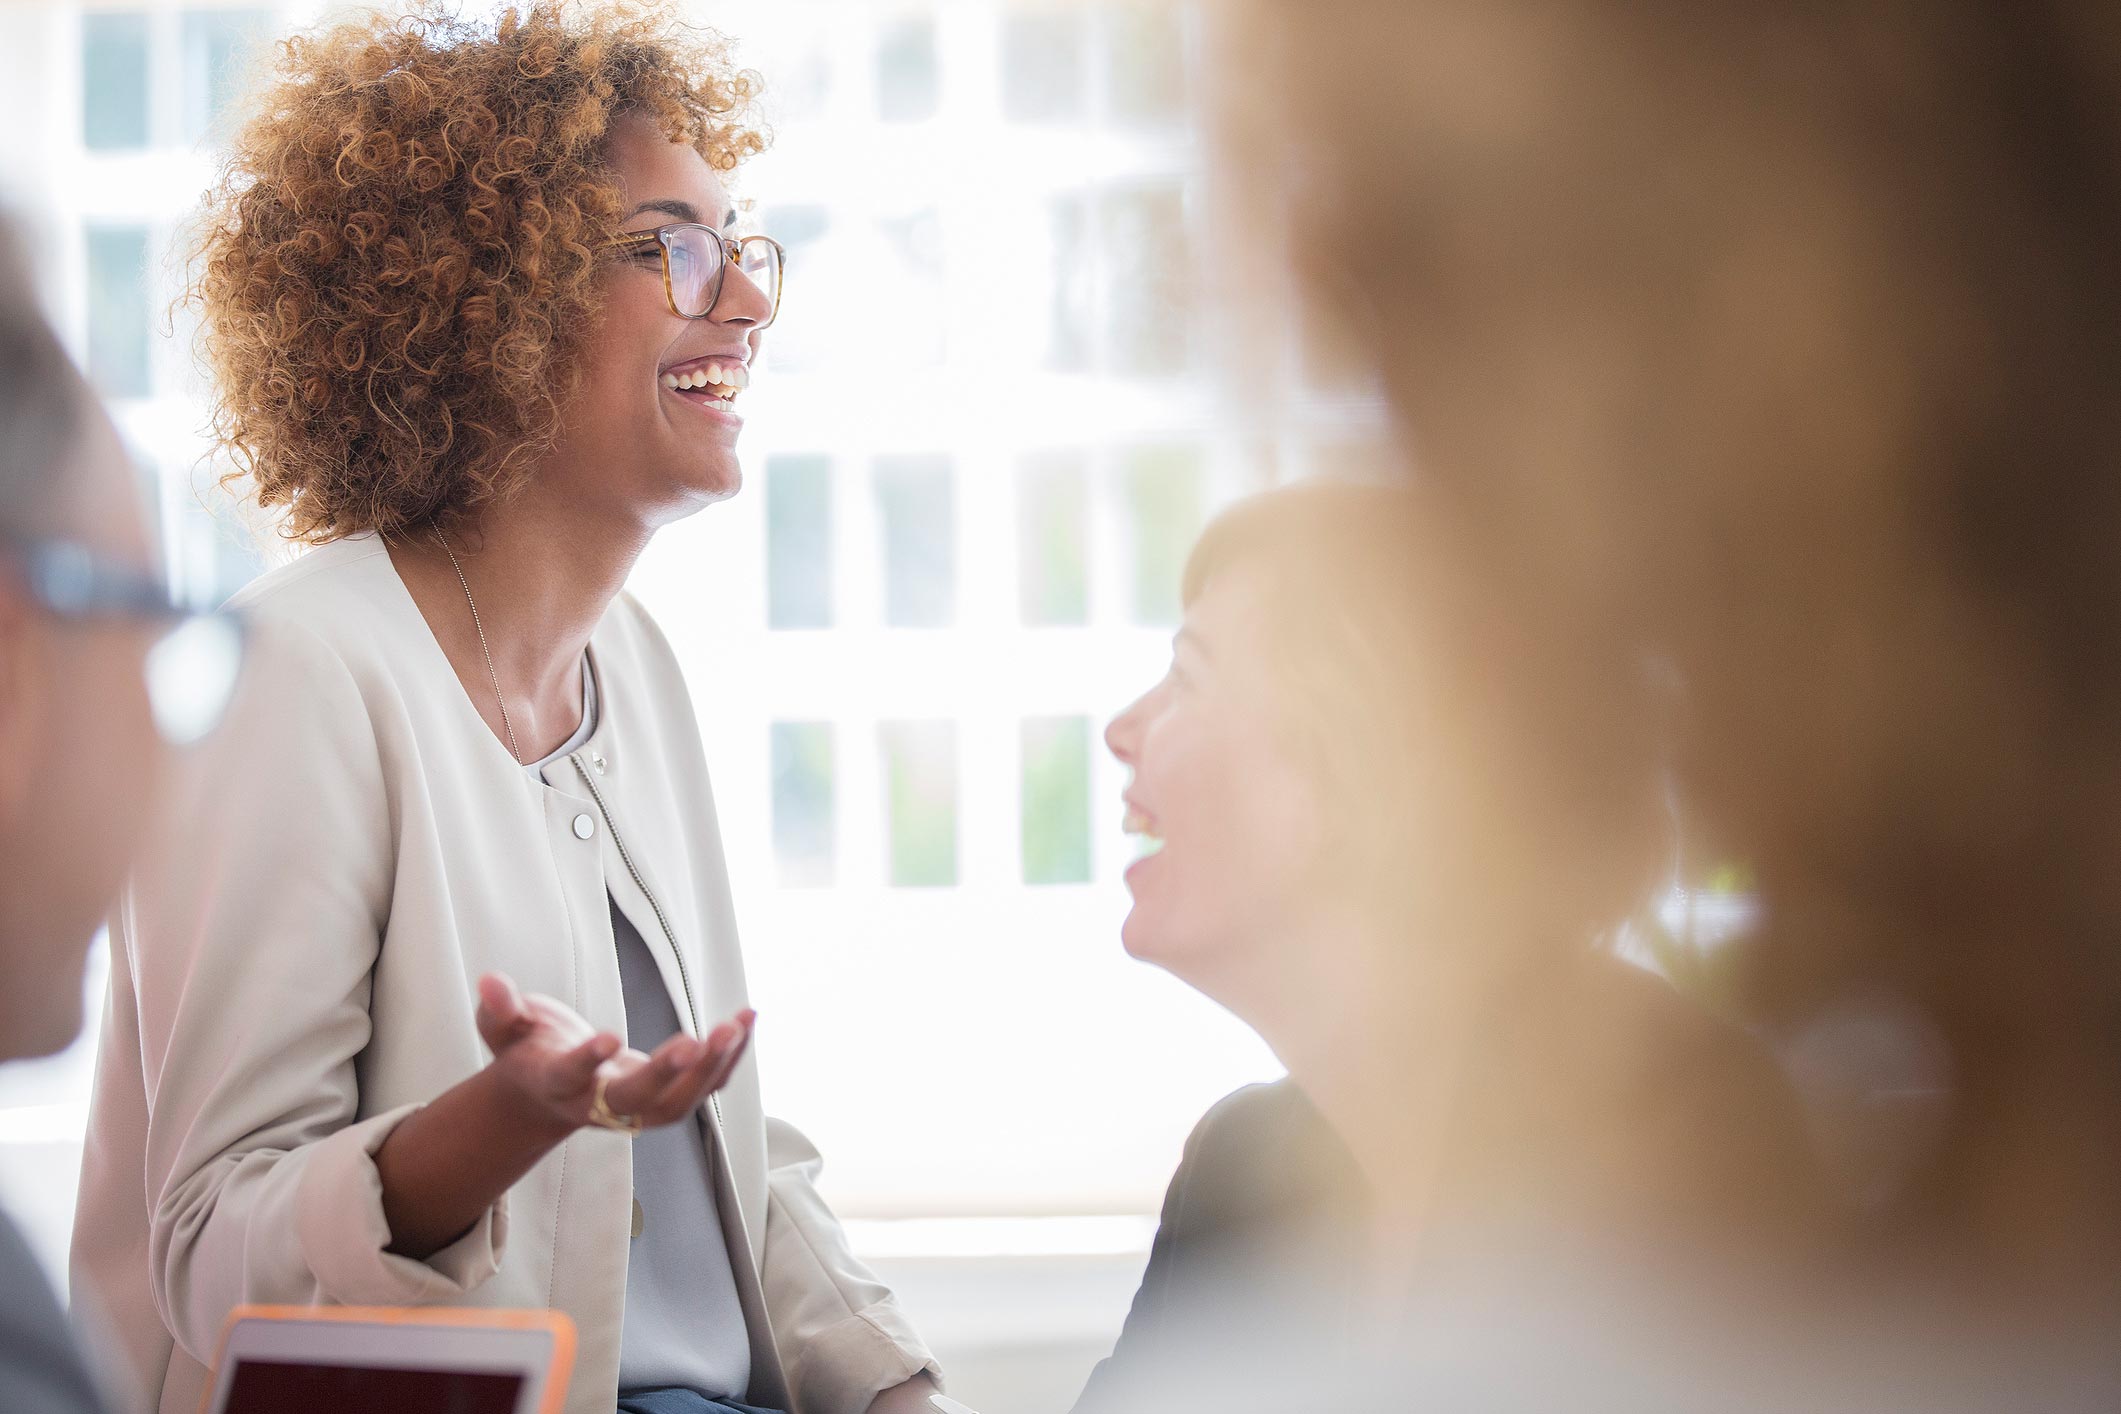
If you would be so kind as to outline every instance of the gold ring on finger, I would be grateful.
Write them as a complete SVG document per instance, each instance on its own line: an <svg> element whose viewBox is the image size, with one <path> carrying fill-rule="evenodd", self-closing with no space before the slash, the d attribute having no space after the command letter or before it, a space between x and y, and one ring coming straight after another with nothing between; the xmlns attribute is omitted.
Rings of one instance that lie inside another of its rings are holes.
<svg viewBox="0 0 2121 1414"><path fill-rule="evenodd" d="M638 1135L644 1127L640 1117L633 1115L621 1115L612 1111L607 1100L609 1077L600 1072L595 1076L589 1122L598 1127L626 1134L630 1137Z"/></svg>

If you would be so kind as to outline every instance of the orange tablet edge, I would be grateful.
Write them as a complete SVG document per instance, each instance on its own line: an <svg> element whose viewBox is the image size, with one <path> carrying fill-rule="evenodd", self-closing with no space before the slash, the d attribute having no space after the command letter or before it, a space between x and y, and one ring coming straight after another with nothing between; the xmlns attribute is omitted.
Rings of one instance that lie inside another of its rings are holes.
<svg viewBox="0 0 2121 1414"><path fill-rule="evenodd" d="M437 1307L368 1307L247 1304L233 1308L223 1326L216 1361L209 1374L199 1414L206 1414L223 1365L231 1332L236 1322L246 1319L291 1320L383 1324L462 1326L545 1331L553 1340L551 1372L538 1414L562 1414L576 1348L576 1332L573 1322L564 1312L544 1309L500 1309Z"/></svg>

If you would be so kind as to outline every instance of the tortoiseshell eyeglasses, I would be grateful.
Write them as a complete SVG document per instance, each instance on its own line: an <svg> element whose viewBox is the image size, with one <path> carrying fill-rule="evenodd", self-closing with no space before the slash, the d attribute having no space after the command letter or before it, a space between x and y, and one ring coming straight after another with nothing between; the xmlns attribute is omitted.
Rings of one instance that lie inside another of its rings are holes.
<svg viewBox="0 0 2121 1414"><path fill-rule="evenodd" d="M753 327L760 330L770 326L778 315L786 253L779 243L762 234L733 238L701 223L677 223L642 232L624 234L609 242L609 248L640 257L652 248L659 252L666 297L672 311L691 320L710 316L722 294L725 270L733 266L764 295L770 309Z"/></svg>

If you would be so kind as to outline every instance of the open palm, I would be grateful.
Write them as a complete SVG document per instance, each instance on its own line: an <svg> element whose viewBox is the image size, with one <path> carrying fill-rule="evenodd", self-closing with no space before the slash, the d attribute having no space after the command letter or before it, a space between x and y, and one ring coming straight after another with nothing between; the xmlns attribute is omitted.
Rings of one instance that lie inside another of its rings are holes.
<svg viewBox="0 0 2121 1414"><path fill-rule="evenodd" d="M490 974L480 979L477 1023L502 1077L528 1103L568 1130L589 1123L598 1077L604 1077L606 1106L616 1115L637 1120L644 1127L664 1126L690 1114L729 1079L748 1044L756 1014L748 1010L716 1026L704 1039L675 1034L649 1055L626 1047L617 1035L598 1031L570 1007L546 995L521 992L502 974Z"/></svg>

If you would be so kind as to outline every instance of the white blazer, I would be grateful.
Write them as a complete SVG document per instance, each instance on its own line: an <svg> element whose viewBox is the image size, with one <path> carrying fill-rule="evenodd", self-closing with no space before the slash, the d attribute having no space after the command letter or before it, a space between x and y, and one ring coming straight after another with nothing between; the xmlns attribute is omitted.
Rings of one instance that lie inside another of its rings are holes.
<svg viewBox="0 0 2121 1414"><path fill-rule="evenodd" d="M685 1029L695 1035L746 1005L746 987L701 735L669 644L630 595L615 601L590 641L601 716L588 742L531 782L479 716L377 538L328 544L261 578L233 601L252 619L251 661L224 730L184 762L169 816L113 918L111 988L87 1139L71 1264L76 1310L115 1343L145 1399L167 1414L197 1411L226 1313L240 1302L555 1307L573 1317L580 1339L568 1414L610 1414L615 1400L633 1188L629 1139L607 1131L580 1131L535 1166L466 1236L424 1262L390 1254L374 1155L396 1123L490 1059L474 1025L476 977L498 969L622 1036L626 1025L606 892L650 945ZM752 1344L751 1404L841 1414L934 1364L889 1294L857 1260L812 1184L821 1160L797 1131L763 1116L752 1057L699 1117L715 1158L721 1212Z"/></svg>

